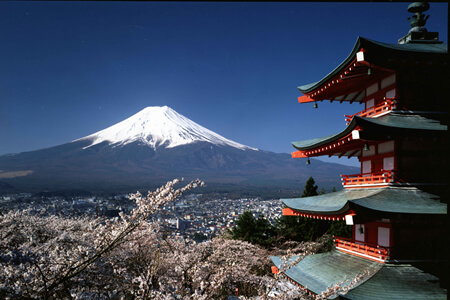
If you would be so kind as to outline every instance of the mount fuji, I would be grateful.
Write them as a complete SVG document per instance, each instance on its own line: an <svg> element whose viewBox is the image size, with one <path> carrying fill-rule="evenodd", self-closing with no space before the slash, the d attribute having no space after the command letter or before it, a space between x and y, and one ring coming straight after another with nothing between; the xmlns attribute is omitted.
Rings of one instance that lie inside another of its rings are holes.
<svg viewBox="0 0 450 300"><path fill-rule="evenodd" d="M160 147L170 148L200 142L206 142L220 146L229 146L243 150L258 150L258 149L245 146L225 138L203 127L183 116L167 106L161 107L148 107L127 119L108 128L76 141L90 140L93 143L85 148L90 147L103 142L107 142L116 146L123 146L135 142L147 145L154 150Z"/></svg>
<svg viewBox="0 0 450 300"><path fill-rule="evenodd" d="M0 193L3 186L18 191L52 191L64 189L81 189L96 192L131 192L137 189L149 189L160 185L171 179L183 177L189 179L200 178L208 184L210 191L218 191L254 189L262 190L273 189L301 189L309 176L313 176L321 188L340 187L339 173L359 172L356 168L314 160L311 166L306 166L304 160L292 159L290 155L285 153L275 153L254 148L232 141L188 119L167 106L162 107L148 107L128 118L114 125L90 135L65 144L40 150L0 156Z"/></svg>

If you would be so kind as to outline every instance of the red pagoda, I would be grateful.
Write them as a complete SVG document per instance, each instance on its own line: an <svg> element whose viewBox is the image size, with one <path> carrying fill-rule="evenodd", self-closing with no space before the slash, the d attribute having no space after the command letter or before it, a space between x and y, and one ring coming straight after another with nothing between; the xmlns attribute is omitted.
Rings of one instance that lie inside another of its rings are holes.
<svg viewBox="0 0 450 300"><path fill-rule="evenodd" d="M341 175L343 189L337 192L304 198L282 199L284 215L336 221L343 220L352 228L352 238L334 237L335 250L307 257L284 273L288 278L314 295L320 294L330 286L368 270L371 275L345 294L336 296L345 299L390 299L395 298L418 299L446 299L448 264L448 254L447 208L448 150L446 100L450 83L448 73L447 46L438 40L438 33L427 31L424 26L428 16L422 15L429 7L428 3L417 2L410 5L407 10L415 15L409 19L412 28L409 33L395 44L388 44L359 37L349 56L336 68L320 81L298 87L303 96L297 98L300 103L314 102L315 108L319 101L334 101L364 104L365 109L357 114L345 116L346 125L342 131L325 137L291 143L297 151L292 153L293 158L307 158L320 156L357 157L361 165L361 173ZM272 257L275 266L279 267L283 261L277 257Z"/></svg>

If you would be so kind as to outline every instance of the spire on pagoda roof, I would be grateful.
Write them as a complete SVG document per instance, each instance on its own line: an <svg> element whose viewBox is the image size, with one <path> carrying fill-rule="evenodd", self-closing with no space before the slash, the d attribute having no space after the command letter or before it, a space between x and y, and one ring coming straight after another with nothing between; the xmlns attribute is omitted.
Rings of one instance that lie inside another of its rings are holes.
<svg viewBox="0 0 450 300"><path fill-rule="evenodd" d="M439 41L439 32L429 32L425 27L426 22L430 16L422 13L426 11L431 7L427 2L414 2L409 5L407 9L409 13L414 13L414 15L407 18L412 28L409 31L407 35L398 40L398 44L413 43L442 43L442 41Z"/></svg>
<svg viewBox="0 0 450 300"><path fill-rule="evenodd" d="M430 7L430 5L426 2L412 2L408 7L408 12L413 13L414 13L414 16L410 17L408 17L408 21L409 21L412 28L411 28L410 32L413 31L427 31L425 27L426 22L429 17L429 15L424 15L423 12L427 11Z"/></svg>

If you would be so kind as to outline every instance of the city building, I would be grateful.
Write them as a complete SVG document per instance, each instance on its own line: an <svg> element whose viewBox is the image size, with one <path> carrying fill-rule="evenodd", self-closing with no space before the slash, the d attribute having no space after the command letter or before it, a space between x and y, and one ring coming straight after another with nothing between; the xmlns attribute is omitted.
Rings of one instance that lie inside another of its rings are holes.
<svg viewBox="0 0 450 300"><path fill-rule="evenodd" d="M449 92L448 53L447 46L440 42L437 32L428 32L424 26L428 17L422 13L430 8L427 2L415 2L408 6L408 11L415 15L409 19L412 28L408 34L398 40L398 44L388 44L360 37L348 57L337 67L320 81L298 87L303 95L297 100L301 103L309 103L317 107L317 102L334 101L365 104L365 109L357 114L344 116L346 124L342 131L325 137L291 143L297 151L292 153L293 158L306 158L309 165L309 158L320 156L357 157L361 165L360 174L341 175L343 189L337 192L304 198L282 199L284 215L330 220L345 220L347 225L352 226L353 239L334 237L335 249L330 252L308 256L283 274L293 282L308 290L312 295L318 295L334 284L353 278L365 270L370 273L346 294L335 296L346 299L423 299L446 299L448 283L448 248L447 211L448 149L446 101ZM283 262L280 257L271 257L277 273Z"/></svg>

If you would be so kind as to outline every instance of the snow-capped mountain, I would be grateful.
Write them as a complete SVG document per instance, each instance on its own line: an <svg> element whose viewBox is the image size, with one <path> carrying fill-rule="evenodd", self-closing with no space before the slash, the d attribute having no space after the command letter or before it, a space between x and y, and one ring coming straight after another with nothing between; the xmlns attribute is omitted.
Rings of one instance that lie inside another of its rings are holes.
<svg viewBox="0 0 450 300"><path fill-rule="evenodd" d="M131 192L141 189L153 188L175 178L183 177L188 180L198 178L204 180L213 191L250 190L257 192L283 188L298 189L311 175L323 188L340 187L340 172L351 174L356 172L355 168L313 160L309 168L302 159L292 159L290 154L270 152L249 147L225 138L205 128L183 116L168 107L148 107L127 119L101 131L66 144L39 150L11 155L0 156L0 194L7 186L9 191L15 188L18 192L69 189L80 189L105 192Z"/></svg>
<svg viewBox="0 0 450 300"><path fill-rule="evenodd" d="M244 150L257 150L259 149L249 147L225 138L218 134L194 122L166 106L160 107L156 106L146 108L136 114L121 122L84 138L77 140L79 141L88 140L93 142L85 148L104 142L118 146L122 146L134 142L139 142L147 145L155 150L159 147L172 148L177 146L189 144L197 142L206 142L218 145L225 145Z"/></svg>

